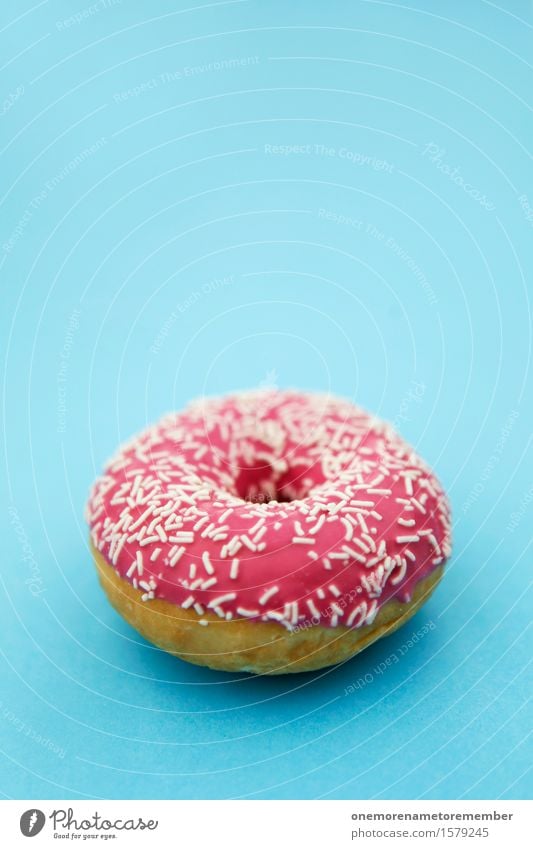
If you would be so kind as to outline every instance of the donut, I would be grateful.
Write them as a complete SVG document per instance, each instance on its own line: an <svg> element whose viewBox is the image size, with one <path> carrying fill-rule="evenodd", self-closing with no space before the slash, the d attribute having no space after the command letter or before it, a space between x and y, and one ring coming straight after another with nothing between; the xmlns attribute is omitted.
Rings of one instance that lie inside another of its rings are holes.
<svg viewBox="0 0 533 849"><path fill-rule="evenodd" d="M199 399L180 412L169 414L120 447L91 488L86 510L91 548L100 582L112 605L137 631L156 646L184 660L220 670L267 674L310 671L347 660L376 640L393 632L418 610L438 584L451 551L450 507L444 490L429 467L391 426L348 401L327 394L267 389Z"/></svg>

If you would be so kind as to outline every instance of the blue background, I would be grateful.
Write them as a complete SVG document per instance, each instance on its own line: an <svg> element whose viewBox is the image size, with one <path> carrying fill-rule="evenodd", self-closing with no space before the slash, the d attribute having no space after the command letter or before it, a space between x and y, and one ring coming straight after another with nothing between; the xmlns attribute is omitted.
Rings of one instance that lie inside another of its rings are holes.
<svg viewBox="0 0 533 849"><path fill-rule="evenodd" d="M531 2L292 2L170 2L24 2L2 5L2 218L0 235L2 404L1 729L2 793L18 798L522 798L531 792L527 663L531 654L527 638L533 502L531 459L530 305L533 244ZM404 629L340 668L295 677L262 679L218 673L187 665L149 646L115 614L99 589L89 555L83 509L89 485L117 444L157 417L199 395L267 385L332 390L393 421L437 470L454 504L455 547L446 578L428 604Z"/></svg>

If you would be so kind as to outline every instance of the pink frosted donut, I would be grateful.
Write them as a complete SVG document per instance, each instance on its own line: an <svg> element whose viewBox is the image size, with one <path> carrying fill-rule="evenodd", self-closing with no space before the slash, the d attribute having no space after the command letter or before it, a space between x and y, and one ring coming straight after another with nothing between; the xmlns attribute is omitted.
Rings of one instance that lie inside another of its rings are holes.
<svg viewBox="0 0 533 849"><path fill-rule="evenodd" d="M450 513L447 499L435 475L390 426L348 402L323 394L266 390L192 402L183 412L170 414L121 447L92 488L87 508L92 545L102 584L118 611L151 641L182 658L216 668L266 673L313 669L346 659L383 634L391 632L417 610L438 582L450 552Z"/></svg>

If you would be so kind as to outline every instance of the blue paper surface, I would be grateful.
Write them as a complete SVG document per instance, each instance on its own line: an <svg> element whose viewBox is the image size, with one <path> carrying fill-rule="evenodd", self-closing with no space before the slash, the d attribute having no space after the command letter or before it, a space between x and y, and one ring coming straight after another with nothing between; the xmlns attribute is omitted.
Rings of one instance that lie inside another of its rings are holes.
<svg viewBox="0 0 533 849"><path fill-rule="evenodd" d="M14 798L523 798L531 793L528 624L533 496L531 469L531 275L533 251L531 4L520 2L327 2L235 2L174 4L171 0L24 3L1 8L2 92L1 354L3 378L1 629L1 793ZM119 443L162 414L198 396L262 385L338 392L394 423L436 470L450 494L454 513L454 553L444 580L425 608L403 629L339 668L281 679L234 676L189 666L146 644L111 608L97 584L82 512L90 483Z"/></svg>

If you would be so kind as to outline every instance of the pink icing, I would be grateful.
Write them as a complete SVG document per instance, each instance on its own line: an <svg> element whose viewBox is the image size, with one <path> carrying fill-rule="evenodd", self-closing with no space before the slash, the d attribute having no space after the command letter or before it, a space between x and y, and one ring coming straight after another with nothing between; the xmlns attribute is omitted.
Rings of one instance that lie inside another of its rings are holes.
<svg viewBox="0 0 533 849"><path fill-rule="evenodd" d="M143 602L158 598L196 611L201 618L208 611L228 620L234 617L273 622L292 630L313 625L358 627L372 622L379 608L392 597L409 602L415 584L444 562L451 552L450 516L447 498L431 470L388 425L346 401L319 394L269 390L243 393L195 402L182 412L168 415L122 447L93 486L86 511L93 543L120 576L141 590Z"/></svg>

